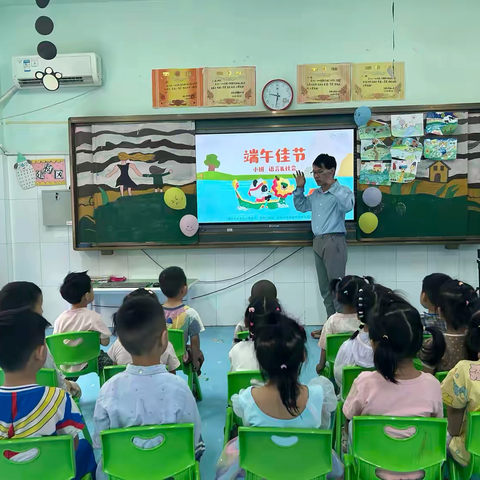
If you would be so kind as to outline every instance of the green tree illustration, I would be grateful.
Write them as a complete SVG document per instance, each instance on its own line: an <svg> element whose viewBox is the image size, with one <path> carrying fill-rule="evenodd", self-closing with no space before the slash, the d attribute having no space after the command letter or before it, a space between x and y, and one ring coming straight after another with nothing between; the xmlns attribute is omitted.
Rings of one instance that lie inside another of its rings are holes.
<svg viewBox="0 0 480 480"><path fill-rule="evenodd" d="M204 164L208 166L208 171L215 171L220 165L220 161L218 160L218 156L214 154L208 154L205 159Z"/></svg>

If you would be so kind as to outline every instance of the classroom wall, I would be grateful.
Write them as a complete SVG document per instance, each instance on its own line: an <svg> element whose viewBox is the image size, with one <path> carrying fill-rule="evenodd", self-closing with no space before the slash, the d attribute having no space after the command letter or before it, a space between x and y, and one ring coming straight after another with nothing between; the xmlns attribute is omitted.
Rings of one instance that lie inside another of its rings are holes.
<svg viewBox="0 0 480 480"><path fill-rule="evenodd" d="M128 115L228 111L224 109L155 110L151 108L151 68L245 65L257 66L257 110L263 110L260 97L262 86L271 78L285 78L296 88L296 65L302 63L384 61L394 59L406 62L406 100L394 105L472 102L478 101L478 90L474 80L480 73L480 64L474 61L477 55L476 21L480 13L480 3L475 0L436 0L434 9L428 2L396 0L395 31L396 48L392 52L392 28L391 3L384 0L367 0L360 2L319 1L247 0L237 3L214 0L136 1L127 2L98 2L64 5L51 4L44 12L34 6L0 7L0 93L12 86L11 56L34 53L40 37L34 30L35 19L41 14L50 14L56 25L51 37L61 53L96 52L103 58L105 85L99 89L62 89L54 93L43 91L22 91L16 94L0 113L1 118L10 117L61 102L88 91L87 95L49 109L5 120L1 140L10 152L21 152L35 156L44 153L68 153L67 119L71 116L102 115ZM42 286L45 294L45 314L51 322L65 306L57 288L68 270L88 269L91 274L116 274L135 278L156 277L160 269L139 251L119 251L112 256L72 251L70 227L44 228L41 219L41 189L20 190L13 169L14 156L0 156L0 284L10 280L31 280ZM348 272L373 275L379 281L404 290L417 306L421 280L428 272L443 271L477 285L476 246L462 246L459 250L447 251L441 246L362 246L349 248ZM240 275L267 256L273 248L261 248L156 250L151 252L163 266L174 264L184 267L190 277L197 277L206 282L195 287L194 295L202 295L230 284L221 280ZM324 323L324 311L319 300L311 249L307 248L261 276L274 281L287 310L310 324ZM207 325L232 325L241 317L253 279L219 294L192 301ZM294 248L279 248L257 271L269 266L290 254ZM443 32L430 30L425 25L444 25L447 18L448 26ZM299 106L294 103L293 108L323 108L319 105ZM454 62L455 70L446 70Z"/></svg>

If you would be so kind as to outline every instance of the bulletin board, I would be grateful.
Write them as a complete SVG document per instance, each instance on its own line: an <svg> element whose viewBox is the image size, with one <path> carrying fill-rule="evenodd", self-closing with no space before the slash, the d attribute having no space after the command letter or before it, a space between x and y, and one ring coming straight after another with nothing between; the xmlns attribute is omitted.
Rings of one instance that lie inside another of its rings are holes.
<svg viewBox="0 0 480 480"><path fill-rule="evenodd" d="M195 134L225 133L289 131L313 129L356 128L353 118L354 108L303 111L222 113L218 114L160 115L132 117L82 117L69 119L73 222L73 247L77 250L96 250L192 247L251 246L277 245L294 246L312 244L310 222L272 224L201 225L197 234L188 237L178 227L184 215L196 216ZM373 209L363 204L362 193L369 185L360 185L358 179L361 143L357 134L355 172L356 218L368 211L375 213L379 221L377 229L369 236L360 231L355 220L347 222L347 242L352 243L442 243L478 242L480 238L480 104L378 107L372 109L374 119L389 122L390 115L452 110L458 114L459 126L454 135L458 143L457 158L447 163L450 169L439 178L431 161L421 159L414 182L379 187L382 192L382 203ZM166 208L161 192L164 185L166 191L173 187L181 191L172 201L186 204L180 209ZM135 188L128 180L148 177L147 183L141 185L135 180ZM118 183L123 184L123 197ZM135 164L139 172L131 170ZM385 139L386 145L393 140Z"/></svg>

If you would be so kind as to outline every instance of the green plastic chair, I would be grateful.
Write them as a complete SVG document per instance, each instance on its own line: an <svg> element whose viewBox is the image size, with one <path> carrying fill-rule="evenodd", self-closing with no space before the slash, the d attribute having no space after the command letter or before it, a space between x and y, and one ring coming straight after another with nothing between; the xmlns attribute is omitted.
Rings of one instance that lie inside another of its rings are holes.
<svg viewBox="0 0 480 480"><path fill-rule="evenodd" d="M379 468L395 472L414 472L422 469L425 473L424 480L442 480L442 466L446 457L447 419L416 417L359 416L353 418L353 440L350 454L344 456L345 464L345 480L359 479L364 480L378 479L374 471ZM413 427L417 430L411 437L398 439L391 437L384 432L385 427L392 427L396 429L403 430Z"/></svg>
<svg viewBox="0 0 480 480"><path fill-rule="evenodd" d="M74 478L76 469L75 464L75 457L73 440L72 436L67 435L65 436L54 436L38 438L7 440L0 441L0 476L2 480L28 480L44 478L48 478L48 480L69 480ZM37 456L31 460L23 462L15 462L4 457L4 452L9 450L16 452L25 452L33 448L38 449ZM91 475L89 474L82 479L85 480L91 480Z"/></svg>
<svg viewBox="0 0 480 480"><path fill-rule="evenodd" d="M100 333L91 331L83 332L72 332L46 336L47 345L53 357L58 369L63 373L66 378L81 376L94 372L98 374L98 363L97 359L100 352ZM82 363L88 363L86 368L77 372L67 372L62 369L60 365L68 366L81 364ZM65 345L64 340L76 340L80 339L84 340L78 346Z"/></svg>
<svg viewBox="0 0 480 480"><path fill-rule="evenodd" d="M117 374L122 372L126 370L127 365L115 365L111 366L105 366L100 376L100 384L101 386L110 379Z"/></svg>
<svg viewBox="0 0 480 480"><path fill-rule="evenodd" d="M247 331L242 331L237 334L238 339L242 340L247 340L249 337L250 333L247 329Z"/></svg>
<svg viewBox="0 0 480 480"><path fill-rule="evenodd" d="M332 456L331 445L332 432L327 430L313 429L289 429L250 427L241 427L238 434L240 457L239 463L246 473L245 480L260 480L264 479L273 480L324 480L326 476L332 469ZM293 444L289 444L288 440L294 440Z"/></svg>
<svg viewBox="0 0 480 480"><path fill-rule="evenodd" d="M331 379L333 382L334 376L334 363L339 350L343 343L352 337L352 332L347 332L349 333L344 333L328 335L326 337L326 362L324 370L320 374L324 376Z"/></svg>
<svg viewBox="0 0 480 480"><path fill-rule="evenodd" d="M251 370L253 371L248 371L228 372L227 377L227 408L224 435L224 445L226 445L230 439L232 430L235 425L242 425L241 419L235 415L232 407L231 398L234 394L238 394L243 389L245 389L251 386L251 381L254 380L263 381L260 371Z"/></svg>
<svg viewBox="0 0 480 480"><path fill-rule="evenodd" d="M449 372L447 371L443 371L445 372L438 372L434 375L441 384L445 379Z"/></svg>
<svg viewBox="0 0 480 480"><path fill-rule="evenodd" d="M200 479L199 466L195 459L194 424L177 424L171 425L148 426L106 430L100 433L103 461L103 471L109 475L109 480L162 480L172 477L176 480L195 480ZM163 438L163 442L156 447L145 449L136 446L133 442L134 438L149 439L158 437L160 434Z"/></svg>
<svg viewBox="0 0 480 480"><path fill-rule="evenodd" d="M192 363L184 364L183 360L186 350L184 335L183 330L177 329L168 329L168 338L174 349L180 363L179 367L187 377L190 390L196 395L198 401L202 401L203 397L198 376L196 372L193 371Z"/></svg>
<svg viewBox="0 0 480 480"><path fill-rule="evenodd" d="M467 428L465 441L466 449L470 454L471 458L469 464L465 467L463 467L456 462L452 457L448 456L448 463L449 475L450 480L468 480L473 476L480 476L480 412L468 412L467 421Z"/></svg>
<svg viewBox="0 0 480 480"><path fill-rule="evenodd" d="M50 387L58 387L57 376L55 369L42 368L37 372L36 379L38 385ZM4 377L5 379L4 373L2 369L0 369L0 386L4 384Z"/></svg>

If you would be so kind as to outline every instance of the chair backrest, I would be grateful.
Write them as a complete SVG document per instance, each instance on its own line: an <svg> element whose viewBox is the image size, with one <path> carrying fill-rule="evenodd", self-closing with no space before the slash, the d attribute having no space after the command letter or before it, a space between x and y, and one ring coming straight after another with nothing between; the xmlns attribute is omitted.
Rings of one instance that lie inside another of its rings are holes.
<svg viewBox="0 0 480 480"><path fill-rule="evenodd" d="M441 384L443 381L446 377L449 372L447 371L443 371L445 372L438 372L434 375Z"/></svg>
<svg viewBox="0 0 480 480"><path fill-rule="evenodd" d="M332 469L332 435L331 431L316 429L290 429L251 427L240 427L238 436L240 456L240 467L246 471L248 479L291 480L304 480L323 479Z"/></svg>
<svg viewBox="0 0 480 480"><path fill-rule="evenodd" d="M110 379L117 374L122 372L126 370L127 365L115 365L111 366L105 366L103 370L101 375L102 385Z"/></svg>
<svg viewBox="0 0 480 480"><path fill-rule="evenodd" d="M43 368L37 372L36 378L37 384L43 386L54 387L58 387L57 375L55 369ZM4 384L4 373L2 369L0 369L0 386Z"/></svg>
<svg viewBox="0 0 480 480"><path fill-rule="evenodd" d="M98 357L100 352L100 336L98 332L88 331L72 332L51 335L46 337L47 345L57 365L76 365L82 363L88 362ZM64 343L67 340L82 340L78 345L68 345Z"/></svg>
<svg viewBox="0 0 480 480"><path fill-rule="evenodd" d="M260 371L253 370L251 371L246 371L228 372L227 377L227 386L228 404L231 405L231 399L232 395L237 394L243 389L245 389L251 386L251 381L254 380L263 381Z"/></svg>
<svg viewBox="0 0 480 480"><path fill-rule="evenodd" d="M365 368L357 366L345 366L342 370L342 398L344 401L347 397L355 379L363 372L368 371L374 371L376 368Z"/></svg>
<svg viewBox="0 0 480 480"><path fill-rule="evenodd" d="M463 474L462 478L469 478L474 475L477 477L480 476L480 412L469 412L467 418L466 447L467 451L471 454L471 460L467 468L468 470L468 476Z"/></svg>
<svg viewBox="0 0 480 480"><path fill-rule="evenodd" d="M243 340L241 341L248 339L250 333L247 329L247 331L244 331L238 332L237 336L239 340Z"/></svg>
<svg viewBox="0 0 480 480"><path fill-rule="evenodd" d="M361 416L353 418L353 432L352 453L357 463L358 478L367 479L376 479L375 472L376 468L380 468L395 472L412 472L421 470L425 472L424 480L441 478L441 469L446 456L447 420L443 419L418 417L400 417ZM409 430L407 438L394 438L384 431L388 427L398 430Z"/></svg>
<svg viewBox="0 0 480 480"><path fill-rule="evenodd" d="M6 440L0 441L0 476L2 480L29 480L43 478L47 478L50 480L65 480L74 478L75 474L75 461L73 441L73 437L69 435L67 436L56 436L37 438ZM12 451L18 453L22 453L30 450L32 450L32 455L37 455L32 459L23 462L7 459L4 455L4 451Z"/></svg>
<svg viewBox="0 0 480 480"><path fill-rule="evenodd" d="M326 360L331 363L334 363L339 350L342 344L348 340L352 335L351 331L350 333L344 333L328 335L326 337Z"/></svg>
<svg viewBox="0 0 480 480"><path fill-rule="evenodd" d="M177 329L168 329L168 338L173 347L178 358L181 359L185 355L186 351L185 343L185 339L183 330Z"/></svg>
<svg viewBox="0 0 480 480"><path fill-rule="evenodd" d="M163 480L195 467L194 424L178 424L172 425L148 426L106 430L100 433L103 458L103 470L108 474L114 477L118 477L124 480ZM159 445L149 448L142 448L138 446L138 440L150 440L159 437L161 442ZM191 478L190 476L181 476L182 479Z"/></svg>

